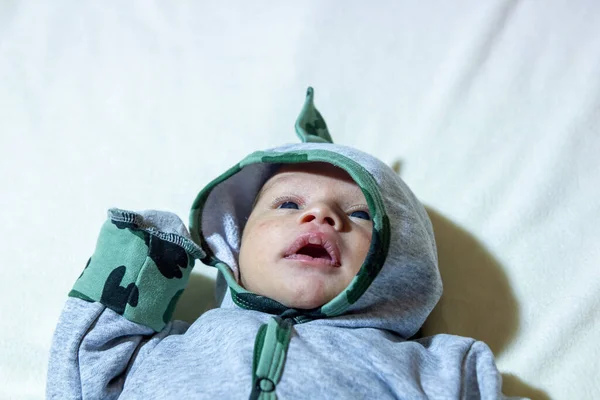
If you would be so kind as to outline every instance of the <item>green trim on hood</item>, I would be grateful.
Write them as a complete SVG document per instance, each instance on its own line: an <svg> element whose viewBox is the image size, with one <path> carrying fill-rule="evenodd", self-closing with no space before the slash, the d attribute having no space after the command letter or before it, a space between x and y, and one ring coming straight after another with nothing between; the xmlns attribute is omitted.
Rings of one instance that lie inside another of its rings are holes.
<svg viewBox="0 0 600 400"><path fill-rule="evenodd" d="M352 304L356 302L368 288L383 266L388 252L390 236L390 225L387 217L381 192L373 176L361 165L345 156L326 150L302 150L290 152L262 151L253 153L207 185L199 194L193 204L190 219L190 231L193 239L200 245L207 255L201 262L215 267L223 274L230 289L233 301L240 307L279 315L285 313L286 318L293 318L297 322L306 322L313 319L340 315ZM249 292L237 282L229 266L217 258L208 245L202 233L202 210L210 194L215 187L250 165L259 163L276 164L293 164L307 162L325 162L343 169L348 173L361 189L365 196L373 222L373 230L371 244L365 261L357 274L345 290L329 302L321 307L311 310L302 310L290 309L272 299Z"/></svg>

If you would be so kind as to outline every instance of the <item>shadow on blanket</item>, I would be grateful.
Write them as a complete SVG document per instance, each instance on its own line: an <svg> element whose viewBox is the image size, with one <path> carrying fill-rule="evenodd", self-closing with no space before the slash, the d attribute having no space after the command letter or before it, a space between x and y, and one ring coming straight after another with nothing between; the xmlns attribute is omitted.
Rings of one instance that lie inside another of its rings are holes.
<svg viewBox="0 0 600 400"><path fill-rule="evenodd" d="M426 208L433 225L438 249L439 267L444 287L444 292L440 301L430 315L423 328L424 334L448 333L483 340L497 357L517 332L519 317L519 308L502 267L486 249L470 234L432 209Z"/></svg>
<svg viewBox="0 0 600 400"><path fill-rule="evenodd" d="M502 388L503 392L506 396L519 396L528 398L532 400L550 400L550 396L542 390L529 386L517 377L511 374L502 374L503 382Z"/></svg>
<svg viewBox="0 0 600 400"><path fill-rule="evenodd" d="M423 326L423 334L427 336L440 333L446 333L475 338L486 343L497 357L518 331L519 308L502 267L476 238L431 208L426 207L434 228L434 232L438 249L439 267L444 286L444 292L440 301ZM542 391L528 385L513 375L503 374L503 390L506 395L519 396L526 396L532 399L546 400L550 398Z"/></svg>

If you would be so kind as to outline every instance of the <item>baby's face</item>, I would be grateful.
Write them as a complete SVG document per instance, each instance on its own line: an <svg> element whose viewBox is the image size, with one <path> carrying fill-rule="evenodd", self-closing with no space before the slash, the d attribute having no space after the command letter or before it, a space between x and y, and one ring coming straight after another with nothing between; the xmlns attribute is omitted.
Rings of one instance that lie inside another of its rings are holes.
<svg viewBox="0 0 600 400"><path fill-rule="evenodd" d="M244 229L239 258L242 285L248 290L273 299L291 308L309 309L323 305L344 290L357 273L365 259L371 242L372 224L364 194L344 170L325 163L309 163L284 166L280 171L265 183Z"/></svg>

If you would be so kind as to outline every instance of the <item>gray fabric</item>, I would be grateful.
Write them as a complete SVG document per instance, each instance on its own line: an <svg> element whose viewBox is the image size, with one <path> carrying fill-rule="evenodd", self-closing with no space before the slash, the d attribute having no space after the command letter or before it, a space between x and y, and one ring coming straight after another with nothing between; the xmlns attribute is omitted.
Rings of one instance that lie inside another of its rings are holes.
<svg viewBox="0 0 600 400"><path fill-rule="evenodd" d="M372 157L350 148L329 144L299 144L276 149L282 151L314 149L333 150L357 161L371 173L383 190L385 207L392 226L390 250L383 269L364 295L344 314L334 318L320 319L294 326L282 377L275 391L280 399L301 398L446 399L504 399L501 390L501 378L495 366L493 355L486 345L471 339L448 335L439 335L414 341L405 339L417 331L440 297L442 290L432 226L423 207L404 183L389 167ZM226 295L220 308L208 311L190 326L180 322L169 323L160 333L129 321L98 304L72 298L68 300L55 334L49 369L48 398L88 398L159 399L248 398L252 385L252 367L255 338L259 327L271 318L269 314L240 309ZM274 171L272 166L256 165L248 167L215 189L207 201L203 214L203 231L216 254L236 270L240 236L254 196L264 182Z"/></svg>
<svg viewBox="0 0 600 400"><path fill-rule="evenodd" d="M125 399L191 399L220 398L243 399L249 397L252 381L251 371L254 340L257 329L271 317L263 313L232 308L209 310L190 326L180 322L171 323L162 332L152 335L150 329L128 321L98 304L70 297L55 335L49 368L47 398L56 399L74 398L105 399L118 398ZM448 335L439 335L414 341L407 341L388 331L370 328L347 329L325 325L313 321L295 326L282 379L276 388L279 399L313 398L418 399L503 399L501 381L491 352L485 344L471 339ZM75 321L76 331L68 331L75 326L66 321ZM80 344L64 345L82 339Z"/></svg>
<svg viewBox="0 0 600 400"><path fill-rule="evenodd" d="M161 340L170 335L180 334L186 331L190 324L180 321L169 322L160 333L155 333L152 329L130 321L99 303L89 302L74 298L68 298L54 333L49 360L46 397L50 399L118 399L129 372L134 372L136 368L131 368L135 361L140 360Z"/></svg>
<svg viewBox="0 0 600 400"><path fill-rule="evenodd" d="M164 233L170 233L182 236L191 240L190 234L180 218L174 213L164 211L148 210L135 212L142 217L143 228L157 230ZM110 209L111 215L114 214L113 209Z"/></svg>

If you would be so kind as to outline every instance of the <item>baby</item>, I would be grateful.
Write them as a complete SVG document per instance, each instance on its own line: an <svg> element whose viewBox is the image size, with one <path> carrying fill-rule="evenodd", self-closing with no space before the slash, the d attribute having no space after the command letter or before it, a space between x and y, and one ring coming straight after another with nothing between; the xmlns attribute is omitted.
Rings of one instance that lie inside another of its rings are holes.
<svg viewBox="0 0 600 400"><path fill-rule="evenodd" d="M47 394L49 398L151 398L166 399L229 398L238 399L310 398L501 399L501 379L488 346L472 339L443 334L411 341L443 293L433 232L426 211L402 180L385 163L354 149L333 144L322 117L314 107L311 88L295 128L303 142L249 155L202 190L194 202L190 218L190 234L175 215L151 210L137 213L112 209L101 231L95 252L71 291L55 332L48 373ZM173 310L186 285L195 259L218 269L217 290L221 306L205 313L192 324L171 320Z"/></svg>

